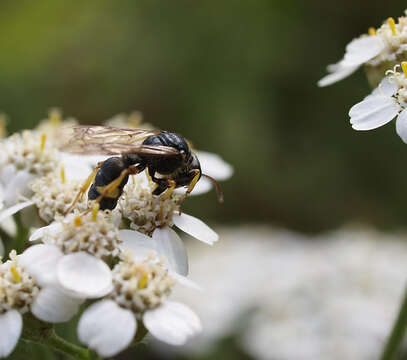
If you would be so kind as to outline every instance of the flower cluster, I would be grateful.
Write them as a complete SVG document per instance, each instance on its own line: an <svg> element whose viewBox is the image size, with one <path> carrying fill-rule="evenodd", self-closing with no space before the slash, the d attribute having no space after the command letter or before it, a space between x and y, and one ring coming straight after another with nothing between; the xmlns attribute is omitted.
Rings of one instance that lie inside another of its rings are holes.
<svg viewBox="0 0 407 360"><path fill-rule="evenodd" d="M407 16L401 16L397 22L391 17L379 29L369 28L369 33L351 41L348 45L343 59L337 63L327 66L330 73L318 82L318 86L327 86L346 77L358 69L361 65L365 65L366 73L369 81L375 88L370 95L366 96L363 100L352 107L349 112L350 120L353 129L361 131L375 129L384 125L396 118L396 131L403 141L407 144L407 114L405 110L407 102L407 49Z"/></svg>
<svg viewBox="0 0 407 360"><path fill-rule="evenodd" d="M343 59L336 64L332 64L327 67L329 74L322 78L317 84L322 87L330 85L345 78L353 73L362 65L366 65L368 71L379 77L379 80L371 81L377 83L384 76L384 72L403 60L405 60L407 55L407 17L403 16L399 18L397 23L393 18L389 18L379 29L370 28L368 34L365 34L353 40L347 45L345 54Z"/></svg>
<svg viewBox="0 0 407 360"><path fill-rule="evenodd" d="M85 186L87 178L99 162L107 158L73 155L62 152L58 146L58 134L66 127L77 123L74 119L63 120L60 112L54 110L36 129L24 131L1 140L0 177L0 224L11 237L5 241L5 247L0 241L0 256L13 246L13 231L8 231L12 217L19 217L18 226L31 230L31 234L24 245L19 238L19 248L26 248L20 255L13 249L8 255L8 260L0 264L0 331L3 335L0 340L0 357L6 357L13 351L22 332L23 315L29 312L40 321L54 323L69 321L84 303L85 309L78 324L78 336L81 342L104 357L114 356L132 343L145 329L159 340L175 345L181 345L201 330L200 320L194 312L185 305L168 299L176 282L194 289L201 289L198 285L187 278L189 265L183 241L174 229L176 227L201 241L211 245L218 240L218 235L202 221L182 212L181 205L184 190L178 189L166 197L153 195L155 185L146 173L131 176L114 210L99 210L99 205L87 199ZM203 152L198 154L203 171L217 180L224 180L232 175L233 169L217 155ZM139 112L128 116L119 116L109 121L109 126L140 127L141 118ZM211 184L202 179L190 195L196 195L210 190ZM76 198L74 208L70 207Z"/></svg>

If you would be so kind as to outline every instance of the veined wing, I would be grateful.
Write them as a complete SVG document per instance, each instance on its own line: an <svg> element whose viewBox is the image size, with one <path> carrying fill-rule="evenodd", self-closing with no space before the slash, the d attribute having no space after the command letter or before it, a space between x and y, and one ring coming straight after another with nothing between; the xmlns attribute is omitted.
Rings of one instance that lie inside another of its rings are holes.
<svg viewBox="0 0 407 360"><path fill-rule="evenodd" d="M162 131L158 130L134 129L127 129L103 126L89 126L83 125L64 129L68 139L61 149L63 151L75 154L94 155L98 154L105 155L137 154L139 155L169 157L179 155L179 151L172 147L160 146L142 145L142 143L148 136L157 135Z"/></svg>

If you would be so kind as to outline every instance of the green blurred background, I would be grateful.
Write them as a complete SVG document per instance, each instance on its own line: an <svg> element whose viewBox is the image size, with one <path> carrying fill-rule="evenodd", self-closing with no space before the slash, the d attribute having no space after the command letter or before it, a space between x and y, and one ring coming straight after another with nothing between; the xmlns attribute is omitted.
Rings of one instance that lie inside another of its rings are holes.
<svg viewBox="0 0 407 360"><path fill-rule="evenodd" d="M371 26L377 26L389 16L400 16L407 4L401 1L384 2L358 1L231 1L134 1L10 1L2 0L0 6L0 109L10 116L10 131L33 126L44 117L50 107L57 106L84 123L99 123L118 113L141 110L146 121L164 129L176 131L191 139L197 148L221 154L235 169L235 177L223 185L226 201L223 206L217 205L215 193L189 200L186 205L188 210L210 221L223 223L266 222L308 232L317 232L352 221L366 222L380 228L400 228L406 223L405 188L407 184L407 146L396 136L393 123L372 132L361 133L353 131L348 122L347 110L366 95L369 89L362 70L348 79L329 88L319 89L315 82L325 74L325 66L340 59L348 42Z"/></svg>

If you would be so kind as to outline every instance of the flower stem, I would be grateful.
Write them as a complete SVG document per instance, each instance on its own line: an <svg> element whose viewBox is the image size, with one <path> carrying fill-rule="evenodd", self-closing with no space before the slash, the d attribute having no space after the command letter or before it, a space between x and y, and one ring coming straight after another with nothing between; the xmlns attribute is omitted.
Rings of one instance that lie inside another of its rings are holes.
<svg viewBox="0 0 407 360"><path fill-rule="evenodd" d="M402 302L400 306L399 312L393 326L392 330L383 350L380 360L393 360L399 351L403 341L407 326L407 289L406 287Z"/></svg>
<svg viewBox="0 0 407 360"><path fill-rule="evenodd" d="M32 317L25 320L25 325L22 336L22 339L27 342L32 342L44 345L54 350L69 356L74 359L90 360L94 358L92 353L87 349L73 344L69 342L57 335L53 327L45 324Z"/></svg>
<svg viewBox="0 0 407 360"><path fill-rule="evenodd" d="M28 242L29 229L26 228L23 224L20 213L16 214L15 214L14 218L16 223L17 229L17 233L15 239L14 248L16 249L17 253L20 253L24 251Z"/></svg>

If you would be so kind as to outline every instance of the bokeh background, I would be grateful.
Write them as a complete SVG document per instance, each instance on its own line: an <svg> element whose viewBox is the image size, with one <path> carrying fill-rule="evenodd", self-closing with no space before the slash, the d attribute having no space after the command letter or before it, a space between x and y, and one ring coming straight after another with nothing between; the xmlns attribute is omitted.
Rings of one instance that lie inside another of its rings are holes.
<svg viewBox="0 0 407 360"><path fill-rule="evenodd" d="M191 139L197 148L217 153L234 166L235 176L223 185L226 202L219 207L214 193L188 200L186 209L213 224L226 224L232 227L244 223L270 224L306 233L319 233L350 223L362 223L386 231L403 229L406 223L407 147L396 135L393 122L375 131L363 133L352 130L348 120L348 109L370 91L362 70L345 80L328 88L320 89L315 84L325 73L325 66L340 59L348 42L371 26L378 26L386 17L402 15L407 2L397 0L389 2L351 1L332 2L319 0L307 1L292 0L214 1L101 0L81 2L44 0L36 1L16 1L2 0L0 5L0 110L9 116L9 132L32 127L45 117L49 108L56 106L85 124L100 123L118 113L141 110L145 120L163 129L176 131Z"/></svg>

